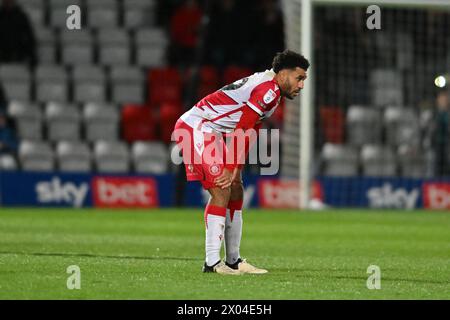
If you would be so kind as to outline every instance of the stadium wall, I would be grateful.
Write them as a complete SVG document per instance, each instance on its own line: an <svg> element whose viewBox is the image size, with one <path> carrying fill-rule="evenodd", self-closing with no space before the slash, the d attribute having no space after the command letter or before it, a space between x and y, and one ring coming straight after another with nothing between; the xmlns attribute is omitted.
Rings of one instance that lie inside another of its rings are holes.
<svg viewBox="0 0 450 320"><path fill-rule="evenodd" d="M174 192L176 176L171 174L146 176L142 175L102 175L17 172L0 172L1 205L5 207L70 207L77 208L84 207L107 208L146 208L173 207L175 203ZM313 188L313 197L317 203L332 207L361 207L383 209L393 208L404 209L424 208L429 209L450 209L450 180L398 178L340 177L319 177L315 182ZM253 175L244 175L245 207L278 208L297 208L299 193L298 182L294 180L283 180L277 177L265 177ZM201 187L199 183L187 183L184 206L189 207L197 207L204 206L208 199L208 195ZM351 191L344 193L339 191L343 189Z"/></svg>

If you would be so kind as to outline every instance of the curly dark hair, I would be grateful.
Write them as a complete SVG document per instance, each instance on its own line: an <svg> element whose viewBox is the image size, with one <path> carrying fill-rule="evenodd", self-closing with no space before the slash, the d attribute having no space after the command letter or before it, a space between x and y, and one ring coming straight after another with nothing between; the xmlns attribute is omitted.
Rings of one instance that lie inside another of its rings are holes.
<svg viewBox="0 0 450 320"><path fill-rule="evenodd" d="M294 69L297 67L304 69L306 72L310 65L309 61L302 55L287 49L282 52L278 52L274 58L272 64L273 69L275 74L284 69Z"/></svg>

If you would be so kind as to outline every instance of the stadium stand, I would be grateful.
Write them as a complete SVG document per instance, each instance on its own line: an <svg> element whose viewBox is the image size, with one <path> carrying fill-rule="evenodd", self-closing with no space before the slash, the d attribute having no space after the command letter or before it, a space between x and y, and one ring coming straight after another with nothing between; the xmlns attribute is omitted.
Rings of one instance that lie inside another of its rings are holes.
<svg viewBox="0 0 450 320"><path fill-rule="evenodd" d="M0 79L9 101L8 114L16 121L18 138L22 141L17 164L5 159L1 167L46 170L54 167L50 160L54 148L58 158L58 170L95 170L121 172L132 170L143 172L165 172L171 169L169 163L157 163L156 158L168 162L170 138L174 123L188 106L185 102L187 85L192 71L191 66L184 63L169 63L172 37L170 19L179 6L155 0L18 0L34 26L38 64L30 68L27 64L7 63L0 64ZM340 96L330 103L319 104L319 130L323 139L316 146L323 162L321 175L351 175L360 173L371 176L408 175L419 176L424 170L424 157L421 153L422 131L426 131L416 108L405 106L405 89L408 89L407 72L413 64L413 39L411 34L405 31L395 36L400 50L385 51L380 59L395 59L397 68L388 68L383 65L366 66L367 85L355 83L355 88L366 88L368 100L360 103L340 103ZM217 40L218 30L210 30L205 62L199 71L199 84L196 94L198 99L222 86L249 75L260 65L250 65L244 56L218 57L217 53L226 54ZM67 9L69 5L79 5L83 14L81 31L66 29ZM63 159L74 150L80 150L89 158L93 154L93 162L83 162L78 169ZM47 157L37 154L34 162L34 142L44 142ZM116 168L104 156L113 152L117 143L120 153L114 155L119 161ZM219 19L225 8L219 7L212 11L212 19ZM245 44L236 39L234 51L239 53ZM282 122L283 114L280 108L272 120ZM379 34L376 42L376 46L383 46L384 35ZM155 156L148 165L144 163L147 156ZM319 69L322 62L320 55L317 61ZM133 167L129 162L133 156Z"/></svg>

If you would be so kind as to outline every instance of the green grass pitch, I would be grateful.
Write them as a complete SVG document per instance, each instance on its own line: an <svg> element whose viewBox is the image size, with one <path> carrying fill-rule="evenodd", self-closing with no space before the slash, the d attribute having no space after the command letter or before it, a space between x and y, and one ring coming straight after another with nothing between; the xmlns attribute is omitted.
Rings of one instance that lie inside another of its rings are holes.
<svg viewBox="0 0 450 320"><path fill-rule="evenodd" d="M243 239L240 252L249 262L268 269L270 273L265 275L222 276L217 274L202 274L201 269L204 257L204 230L202 209L116 210L16 209L0 209L0 299L236 299L450 299L450 212L402 211L332 210L317 212L301 212L277 210L245 210ZM81 289L72 291L67 288L67 266L79 265L81 273ZM369 290L366 285L369 275L366 269L371 265L378 265L381 271L381 290Z"/></svg>

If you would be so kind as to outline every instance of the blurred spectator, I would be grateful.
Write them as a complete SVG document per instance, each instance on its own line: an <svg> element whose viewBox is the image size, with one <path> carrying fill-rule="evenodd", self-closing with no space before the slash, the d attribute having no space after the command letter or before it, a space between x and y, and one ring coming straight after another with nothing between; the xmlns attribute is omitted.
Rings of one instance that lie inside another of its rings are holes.
<svg viewBox="0 0 450 320"><path fill-rule="evenodd" d="M8 153L15 154L17 150L17 144L18 144L15 133L14 127L12 122L5 112L0 111L0 154Z"/></svg>
<svg viewBox="0 0 450 320"><path fill-rule="evenodd" d="M15 2L15 0L3 0L0 9L0 63L4 62L8 63L13 62L22 62L34 65L36 61L36 48L35 39L31 24L25 12Z"/></svg>
<svg viewBox="0 0 450 320"><path fill-rule="evenodd" d="M447 91L442 91L438 93L436 101L436 108L433 125L432 146L434 150L435 154L435 171L437 176L444 176L448 175L450 171L449 166L448 156L450 139L449 138L449 130L450 102L449 95Z"/></svg>
<svg viewBox="0 0 450 320"><path fill-rule="evenodd" d="M231 64L243 65L242 57L245 51L247 51L252 44L246 36L248 31L248 25L244 21L245 17L244 12L237 7L236 0L221 0L216 3L212 10L210 18L210 26L208 32L207 50L209 62L219 67L224 67Z"/></svg>
<svg viewBox="0 0 450 320"><path fill-rule="evenodd" d="M169 51L169 59L172 64L189 65L193 62L195 51L199 38L199 32L202 16L202 12L196 0L186 0L181 6L176 9L171 19L170 25L171 43Z"/></svg>
<svg viewBox="0 0 450 320"><path fill-rule="evenodd" d="M253 52L254 66L257 69L264 69L269 67L276 52L284 51L284 29L282 13L279 7L279 2L276 0L262 0L259 5L256 11L254 29L252 38L254 38L255 44L255 52Z"/></svg>

